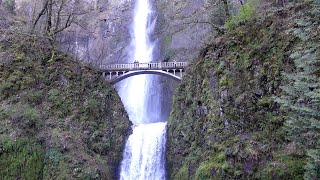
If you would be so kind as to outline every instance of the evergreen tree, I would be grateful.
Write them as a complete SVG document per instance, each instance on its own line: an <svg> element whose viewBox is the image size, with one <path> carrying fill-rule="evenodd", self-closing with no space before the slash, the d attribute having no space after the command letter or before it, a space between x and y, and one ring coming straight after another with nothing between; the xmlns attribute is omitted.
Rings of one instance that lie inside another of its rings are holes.
<svg viewBox="0 0 320 180"><path fill-rule="evenodd" d="M287 82L282 88L285 94L277 100L286 111L286 124L285 124L289 137L304 149L308 157L308 162L305 168L306 170L305 179L320 179L320 76L320 45L314 46L299 51L291 55L290 58L294 60L295 68L294 72L290 73L284 73L284 76Z"/></svg>

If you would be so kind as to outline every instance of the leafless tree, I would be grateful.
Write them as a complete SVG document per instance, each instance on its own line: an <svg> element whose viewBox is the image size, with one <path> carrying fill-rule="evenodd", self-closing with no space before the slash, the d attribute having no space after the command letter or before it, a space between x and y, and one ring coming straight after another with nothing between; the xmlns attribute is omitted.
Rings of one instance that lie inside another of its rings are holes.
<svg viewBox="0 0 320 180"><path fill-rule="evenodd" d="M219 34L223 34L224 32L224 26L223 28L224 23L230 16L229 0L209 0L206 5L206 8L205 8L208 14L210 14L210 18L207 20L197 20L192 23L197 23L208 24Z"/></svg>
<svg viewBox="0 0 320 180"><path fill-rule="evenodd" d="M50 42L53 46L56 40L57 34L63 31L68 28L73 24L81 25L78 21L79 17L89 12L82 7L81 1L56 0L42 0L42 6L37 14L33 20L32 25L32 32L35 32L37 27L42 25L44 33L48 36ZM40 30L41 32L41 27Z"/></svg>

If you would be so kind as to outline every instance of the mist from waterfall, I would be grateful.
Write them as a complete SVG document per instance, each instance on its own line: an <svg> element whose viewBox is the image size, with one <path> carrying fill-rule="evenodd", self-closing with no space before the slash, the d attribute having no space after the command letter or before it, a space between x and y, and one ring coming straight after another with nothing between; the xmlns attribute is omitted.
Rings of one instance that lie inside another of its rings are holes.
<svg viewBox="0 0 320 180"><path fill-rule="evenodd" d="M155 82L157 82L157 77L153 75L138 75L124 80L118 87L118 91L133 124L133 134L128 138L123 155L123 159L121 163L120 172L120 180L165 180L165 159L166 127L166 122L162 122L160 98L159 88L155 87ZM132 28L133 32L131 35L133 51L131 58L127 62L132 64L134 61L145 62L151 62L153 52L154 44L150 41L149 37L153 30L155 19L152 19L152 9L149 0L136 0L135 3L134 16L134 20Z"/></svg>

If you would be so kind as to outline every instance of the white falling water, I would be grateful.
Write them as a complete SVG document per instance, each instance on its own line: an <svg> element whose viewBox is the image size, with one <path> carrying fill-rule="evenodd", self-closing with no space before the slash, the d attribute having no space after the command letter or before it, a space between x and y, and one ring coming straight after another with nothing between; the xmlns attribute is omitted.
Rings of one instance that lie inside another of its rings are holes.
<svg viewBox="0 0 320 180"><path fill-rule="evenodd" d="M151 75L139 75L127 79L122 82L118 89L122 100L129 115L130 120L133 122L133 133L127 141L120 170L120 180L165 180L165 159L164 155L165 151L166 135L166 122L159 122L160 117L159 110L157 115L153 109L161 109L160 106L159 101L153 101L156 98L149 96L158 90L152 85L156 78ZM131 63L136 60L140 62L148 62L152 61L153 44L149 41L149 36L153 29L154 24L151 20L151 14L152 12L149 0L136 0L135 5L132 40L132 44L134 48L134 52L131 59L127 62ZM148 106L154 106L151 108Z"/></svg>
<svg viewBox="0 0 320 180"><path fill-rule="evenodd" d="M123 101L127 111L129 113L130 119L134 124L142 123L146 123L150 122L149 118L151 118L147 116L147 107L146 109L149 87L152 76L144 75L140 75L129 78L125 80L120 84L119 93ZM149 34L153 30L149 28L150 16L152 12L148 0L136 0L135 7L135 13L133 25L132 44L134 48L134 52L129 62L130 63L137 61L143 63L152 61L153 44L149 41Z"/></svg>
<svg viewBox="0 0 320 180"><path fill-rule="evenodd" d="M166 123L162 122L158 122L160 123L141 124L133 128L133 134L129 138L125 148L124 157L121 165L121 169L120 180L165 180L165 168L164 164L165 154L165 145Z"/></svg>

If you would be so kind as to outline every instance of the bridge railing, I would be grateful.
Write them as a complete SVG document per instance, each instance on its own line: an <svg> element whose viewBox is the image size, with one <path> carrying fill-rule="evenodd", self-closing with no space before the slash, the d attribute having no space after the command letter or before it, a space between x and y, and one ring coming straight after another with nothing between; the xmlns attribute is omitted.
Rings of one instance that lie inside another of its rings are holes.
<svg viewBox="0 0 320 180"><path fill-rule="evenodd" d="M188 66L188 62L159 62L155 63L136 63L120 64L102 65L100 65L100 68L104 70L111 71L120 71L137 70L145 70L150 69L154 70L159 69L179 69L184 68Z"/></svg>

